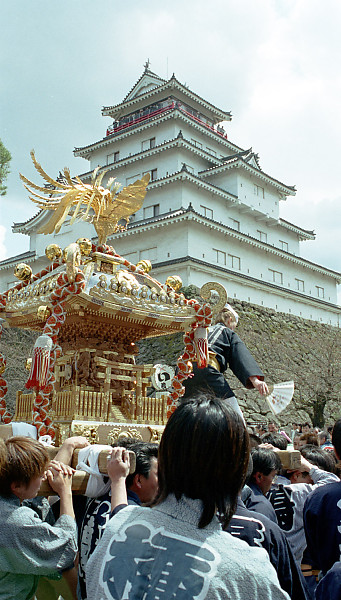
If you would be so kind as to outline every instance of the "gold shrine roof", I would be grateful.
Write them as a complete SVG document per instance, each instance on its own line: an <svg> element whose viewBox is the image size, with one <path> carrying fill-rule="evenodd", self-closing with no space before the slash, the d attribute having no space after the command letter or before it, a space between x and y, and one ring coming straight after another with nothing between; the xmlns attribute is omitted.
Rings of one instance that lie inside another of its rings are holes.
<svg viewBox="0 0 341 600"><path fill-rule="evenodd" d="M167 286L161 284L147 273L129 271L118 262L119 258L96 252L91 261L78 267L85 277L85 288L78 295L68 295L65 301L66 319L62 329L76 323L80 334L86 329L90 321L99 321L117 327L134 330L134 339L140 339L184 331L195 321L195 311L182 294ZM0 314L12 326L42 330L47 316L43 309L51 310L52 304L51 295L57 287L57 278L67 270L66 264L64 263L52 271L28 283L19 290L13 289L8 292L6 305ZM40 318L44 313L45 319Z"/></svg>

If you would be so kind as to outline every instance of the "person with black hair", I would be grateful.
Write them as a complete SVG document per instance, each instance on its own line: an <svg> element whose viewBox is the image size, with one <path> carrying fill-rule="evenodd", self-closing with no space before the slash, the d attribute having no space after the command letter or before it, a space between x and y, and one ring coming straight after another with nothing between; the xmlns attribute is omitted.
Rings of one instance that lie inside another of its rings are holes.
<svg viewBox="0 0 341 600"><path fill-rule="evenodd" d="M331 440L330 434L329 434L328 430L321 431L318 435L319 440L320 448L324 449L333 450L333 446Z"/></svg>
<svg viewBox="0 0 341 600"><path fill-rule="evenodd" d="M267 443L281 450L286 450L288 445L288 441L281 433L275 432L268 432L263 435L261 439L261 443L263 444Z"/></svg>
<svg viewBox="0 0 341 600"><path fill-rule="evenodd" d="M249 433L250 445L250 449L257 448L261 443L261 439L257 434L253 433Z"/></svg>
<svg viewBox="0 0 341 600"><path fill-rule="evenodd" d="M309 461L323 470L331 473L335 473L335 462L329 452L313 444L307 444L301 448L301 455L305 457Z"/></svg>
<svg viewBox="0 0 341 600"><path fill-rule="evenodd" d="M308 550L312 560L314 568L321 570L322 575L326 574L340 558L341 538L341 483L338 478L335 483L331 483L316 490L308 497L304 507L304 525ZM341 460L341 419L338 419L334 426L332 434L332 441L336 457Z"/></svg>
<svg viewBox="0 0 341 600"><path fill-rule="evenodd" d="M191 598L212 600L233 598L237 600L288 599L288 595L280 587L276 573L264 549L251 547L221 530L221 524L226 528L235 510L238 495L243 485L248 464L249 452L248 434L241 418L230 406L218 399L203 396L183 402L171 416L164 430L159 449L159 489L153 508L128 507L111 518L106 527L104 534L87 565L87 589L89 598L107 600L117 599L156 598L167 600L171 598Z"/></svg>
<svg viewBox="0 0 341 600"><path fill-rule="evenodd" d="M263 514L247 509L244 503L250 495L251 491L249 487L245 485L238 499L236 510L226 530L232 535L247 542L250 546L261 546L268 552L271 563L276 570L281 587L286 591L293 600L306 600L306 596L305 587L301 571L294 558L289 544L284 533L279 526ZM253 472L253 462L250 454L247 475L247 481Z"/></svg>
<svg viewBox="0 0 341 600"><path fill-rule="evenodd" d="M304 551L306 547L306 540L304 532L303 519L303 507L308 497L316 488L339 480L335 474L328 471L331 463L328 456L319 455L318 460L316 457L316 448L312 451L307 450L306 457L301 454L301 464L299 468L291 471L287 470L281 472L281 476L276 483L276 487L274 487L268 492L267 496L275 511L279 525L285 532L295 557L299 564L301 564Z"/></svg>
<svg viewBox="0 0 341 600"><path fill-rule="evenodd" d="M158 489L157 465L158 449L158 444L126 439L120 441L120 448L134 451L136 458L136 468L133 474L128 474L125 480L126 496L120 500L112 502L112 497L115 487L100 497L88 499L85 510L79 530L79 549L78 592L81 599L86 600L86 567L88 560L102 536L114 508L114 513L128 505L139 506L153 501Z"/></svg>
<svg viewBox="0 0 341 600"><path fill-rule="evenodd" d="M293 555L291 548L283 531L279 526L263 514L247 509L241 498L239 498L236 511L227 527L227 531L236 537L245 541L252 546L260 546L266 550L269 555L270 561L276 570L281 587L287 592L292 600L306 600L307 598L303 577L300 569Z"/></svg>
<svg viewBox="0 0 341 600"><path fill-rule="evenodd" d="M247 480L247 486L250 488L251 492L245 502L246 507L250 510L258 512L264 515L272 521L277 524L277 519L275 511L268 499L265 496L270 489L272 484L281 468L281 463L276 453L271 449L259 447L252 449L251 455L253 464L253 470Z"/></svg>

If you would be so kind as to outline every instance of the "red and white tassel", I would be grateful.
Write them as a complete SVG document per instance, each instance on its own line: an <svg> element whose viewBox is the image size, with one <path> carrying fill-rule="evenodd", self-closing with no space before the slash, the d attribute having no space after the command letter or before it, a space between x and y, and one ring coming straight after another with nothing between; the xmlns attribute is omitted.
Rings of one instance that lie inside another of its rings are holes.
<svg viewBox="0 0 341 600"><path fill-rule="evenodd" d="M208 363L208 350L207 331L207 327L197 327L194 332L194 340L193 340L196 352L197 364L198 368L205 368Z"/></svg>
<svg viewBox="0 0 341 600"><path fill-rule="evenodd" d="M31 368L28 380L25 385L26 389L34 389L38 391L42 389L46 386L49 372L50 357L50 353L53 343L51 337L45 334L43 334L37 338L34 348Z"/></svg>

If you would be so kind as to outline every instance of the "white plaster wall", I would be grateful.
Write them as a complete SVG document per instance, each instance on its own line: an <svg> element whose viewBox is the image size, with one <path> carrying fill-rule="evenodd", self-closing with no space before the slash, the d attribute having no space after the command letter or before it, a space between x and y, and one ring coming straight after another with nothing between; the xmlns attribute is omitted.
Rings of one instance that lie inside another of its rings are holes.
<svg viewBox="0 0 341 600"><path fill-rule="evenodd" d="M254 175L248 173L241 169L239 170L239 185L238 196L242 202L245 202L256 209L276 219L279 217L279 193L274 187L266 183ZM260 193L259 195L255 193L255 185L264 190L264 199Z"/></svg>
<svg viewBox="0 0 341 600"><path fill-rule="evenodd" d="M69 225L70 217L68 220L61 228L60 232L46 235L34 233L30 238L30 250L35 251L38 256L45 256L45 249L49 244L54 243L58 245L63 249L69 244L76 241L79 237L86 237L91 238L95 236L96 232L93 225L83 221L74 223L72 227Z"/></svg>
<svg viewBox="0 0 341 600"><path fill-rule="evenodd" d="M180 118L177 119L178 131L181 129L184 138L190 141L194 140L202 144L202 150L204 150L213 156L219 158L228 156L233 153L226 145L226 143L215 134L210 135L209 130L203 130L201 126L195 124L195 122L187 123Z"/></svg>
<svg viewBox="0 0 341 600"><path fill-rule="evenodd" d="M237 170L232 171L225 171L221 173L211 174L210 176L204 177L204 181L220 188L238 197L238 174Z"/></svg>
<svg viewBox="0 0 341 600"><path fill-rule="evenodd" d="M106 143L105 147L97 149L92 152L89 169L92 170L99 165L103 166L108 164L108 159L112 163L113 159L107 157L117 151L120 152L119 158L120 160L138 153L142 151L142 141L155 137L156 146L174 138L178 133L178 129L174 120L168 120L163 123L156 125L151 123L140 128L136 128L121 134L114 135L106 138Z"/></svg>
<svg viewBox="0 0 341 600"><path fill-rule="evenodd" d="M213 265L206 268L198 265L190 268L178 265L174 265L176 272L182 278L184 286L191 283L200 288L206 281L214 281L224 285L228 293L229 299L233 302L234 298L269 308L273 309L277 312L282 312L295 315L304 318L328 323L335 326L340 326L340 316L326 306L322 311L320 306L314 306L308 298L306 303L299 298L283 296L275 290L270 289L258 288L247 282L242 282L230 275L216 271ZM159 269L155 269L155 276L166 279L167 276L166 267L159 273ZM167 271L171 271L171 266L169 266Z"/></svg>
<svg viewBox="0 0 341 600"><path fill-rule="evenodd" d="M133 233L117 236L113 239L115 250L123 256L134 253L137 260L148 259L153 263L180 258L188 255L188 230L185 223L175 225L167 222L160 228L156 228L143 233L136 231ZM157 248L152 252L148 255L148 250ZM133 261L128 255L128 260Z"/></svg>
<svg viewBox="0 0 341 600"><path fill-rule="evenodd" d="M317 286L323 289L323 293L320 297L328 302L337 303L335 284L332 279L299 263L294 263L287 259L284 254L279 256L263 247L258 248L244 243L228 233L224 234L214 229L204 228L198 223L192 225L189 235L189 255L202 260L206 260L213 265L218 265L224 268L250 276L265 282L273 283L284 290L302 291L303 295L319 298ZM221 262L218 262L216 249L226 254L226 265L223 261L224 256L220 257ZM232 264L231 256L240 258L240 269ZM304 290L299 290L297 281L303 282ZM282 274L282 278L274 279L277 274Z"/></svg>

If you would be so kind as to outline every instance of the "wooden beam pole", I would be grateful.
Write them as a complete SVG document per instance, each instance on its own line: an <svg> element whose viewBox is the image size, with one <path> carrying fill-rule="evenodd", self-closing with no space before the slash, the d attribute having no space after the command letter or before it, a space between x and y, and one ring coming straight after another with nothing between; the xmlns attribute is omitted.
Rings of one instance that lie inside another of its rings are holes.
<svg viewBox="0 0 341 600"><path fill-rule="evenodd" d="M73 474L72 481L72 492L77 495L85 493L89 477L89 474L82 470L78 470ZM101 451L98 457L98 464L100 473L107 474L107 461L108 457L111 452L111 448L110 447ZM41 496L45 496L56 495L50 486L47 480L42 483L38 495ZM136 456L134 452L129 450L130 466L130 473L134 473L136 469ZM71 464L72 468L76 468L78 461L79 449L75 449L73 453ZM54 459L59 449L52 446L47 446L46 449L47 449L51 460Z"/></svg>

